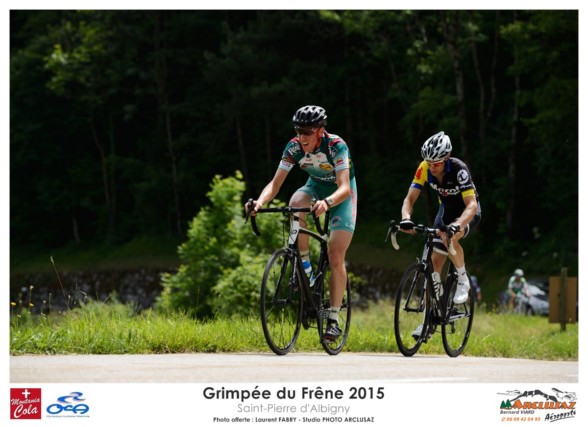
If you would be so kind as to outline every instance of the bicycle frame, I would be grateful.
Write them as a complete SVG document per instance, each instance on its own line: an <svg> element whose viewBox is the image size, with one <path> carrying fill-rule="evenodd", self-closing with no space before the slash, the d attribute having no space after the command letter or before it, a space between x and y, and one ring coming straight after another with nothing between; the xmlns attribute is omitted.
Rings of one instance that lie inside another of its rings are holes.
<svg viewBox="0 0 588 427"><path fill-rule="evenodd" d="M290 226L287 247L288 253L296 259L296 272L298 280L302 282L303 295L305 304L309 305L314 315L318 315L320 300L313 298L309 277L304 273L304 269L302 265L302 258L297 243L300 234L305 234L317 240L320 246L320 253L315 281L316 285L322 283L324 272L329 262L327 253L328 241L328 223L330 214L329 210L325 213L324 228L320 225L319 219L312 213L310 208L299 208L287 206L288 207L265 208L259 209L257 213L265 213L270 212L281 213L290 218ZM301 212L311 213L317 229L317 233L300 225L300 218L297 214ZM254 216L251 217L252 228L257 236L261 235Z"/></svg>
<svg viewBox="0 0 588 427"><path fill-rule="evenodd" d="M310 278L305 274L300 253L297 242L300 234L305 234L317 240L320 246L320 253L317 268L317 275L314 279L314 284L319 290L318 286L324 286L323 279L324 272L329 262L327 253L328 241L326 231L322 235L300 226L300 217L295 214L291 214L291 222L290 231L288 239L288 250L295 255L298 280L303 281L302 290L305 303L302 307L310 307L312 317L318 316L320 312L320 292L313 292L311 287ZM329 212L327 211L325 221L328 229L328 220Z"/></svg>

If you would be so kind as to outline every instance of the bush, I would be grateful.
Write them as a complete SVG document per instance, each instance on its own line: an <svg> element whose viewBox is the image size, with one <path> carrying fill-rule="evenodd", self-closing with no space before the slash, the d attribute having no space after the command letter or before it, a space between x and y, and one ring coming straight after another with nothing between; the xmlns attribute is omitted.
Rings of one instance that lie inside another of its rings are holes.
<svg viewBox="0 0 588 427"><path fill-rule="evenodd" d="M259 221L262 235L257 238L252 231L249 223L244 224L243 205L243 194L245 187L241 174L238 170L233 177L224 178L216 175L211 184L211 190L206 194L212 205L203 207L191 222L187 234L188 240L179 246L178 251L181 264L176 274L163 274L162 281L163 290L157 302L157 308L165 310L180 310L202 318L248 312L255 307L255 300L259 294L259 287L264 267L270 253L283 244L283 218L279 215L266 215Z"/></svg>

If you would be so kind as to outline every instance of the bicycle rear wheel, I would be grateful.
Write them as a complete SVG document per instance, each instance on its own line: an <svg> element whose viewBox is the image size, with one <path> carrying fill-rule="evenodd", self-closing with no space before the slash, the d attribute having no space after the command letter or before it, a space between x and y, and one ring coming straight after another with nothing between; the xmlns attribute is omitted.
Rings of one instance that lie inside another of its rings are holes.
<svg viewBox="0 0 588 427"><path fill-rule="evenodd" d="M285 355L292 349L299 335L301 322L302 299L300 293L300 287L296 278L295 259L286 249L279 249L271 257L266 266L263 277L261 287L260 310L262 327L266 341L273 352L279 355Z"/></svg>
<svg viewBox="0 0 588 427"><path fill-rule="evenodd" d="M348 337L351 319L351 291L349 281L347 277L345 290L338 317L338 323L341 333L335 340L325 340L324 335L328 326L328 319L330 312L330 291L331 269L329 264L323 271L322 277L316 279L321 282L314 285L320 293L321 300L317 316L319 336L322 345L325 351L331 355L336 355L340 353L346 342Z"/></svg>
<svg viewBox="0 0 588 427"><path fill-rule="evenodd" d="M475 295L470 279L470 287L468 299L465 303L460 304L456 304L452 301L456 291L458 281L456 277L451 275L451 282L450 291L447 296L447 309L445 322L443 322L442 331L443 344L446 352L450 357L458 357L463 351L469 338L473 322L475 303Z"/></svg>
<svg viewBox="0 0 588 427"><path fill-rule="evenodd" d="M407 268L401 280L396 293L395 306L394 326L396 341L400 352L405 356L412 356L417 352L428 332L428 319L426 303L425 282L425 276L420 263L414 263ZM422 324L421 335L415 339L412 335L417 329Z"/></svg>

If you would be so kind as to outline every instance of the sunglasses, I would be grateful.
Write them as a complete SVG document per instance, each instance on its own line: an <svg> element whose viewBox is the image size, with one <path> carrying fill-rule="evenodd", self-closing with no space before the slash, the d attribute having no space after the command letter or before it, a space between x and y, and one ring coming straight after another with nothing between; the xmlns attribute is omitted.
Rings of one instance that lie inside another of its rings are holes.
<svg viewBox="0 0 588 427"><path fill-rule="evenodd" d="M301 128L295 127L295 131L299 136L302 135L308 136L313 134L319 128Z"/></svg>
<svg viewBox="0 0 588 427"><path fill-rule="evenodd" d="M425 162L427 163L429 167L433 167L443 165L445 161L446 160L440 160L442 161L432 162Z"/></svg>

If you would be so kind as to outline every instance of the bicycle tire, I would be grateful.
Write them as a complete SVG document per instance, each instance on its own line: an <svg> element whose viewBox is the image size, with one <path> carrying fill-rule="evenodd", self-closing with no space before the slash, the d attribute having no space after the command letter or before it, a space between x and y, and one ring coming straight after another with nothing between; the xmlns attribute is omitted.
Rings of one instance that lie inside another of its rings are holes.
<svg viewBox="0 0 588 427"><path fill-rule="evenodd" d="M467 302L460 304L453 303L453 297L456 291L458 281L456 276L451 276L451 283L450 290L447 296L447 307L446 318L442 326L442 331L443 345L446 352L450 357L458 357L464 350L469 338L474 318L475 300L475 295L470 279L470 288Z"/></svg>
<svg viewBox="0 0 588 427"><path fill-rule="evenodd" d="M405 356L409 357L415 354L420 347L428 333L429 316L425 292L425 274L421 264L417 262L409 266L404 272L395 296L394 327L396 341L399 351ZM423 325L421 335L415 339L411 334L418 328L419 324Z"/></svg>
<svg viewBox="0 0 588 427"><path fill-rule="evenodd" d="M297 283L295 264L296 259L287 250L282 248L273 253L266 265L261 285L260 306L261 323L266 341L271 350L278 355L285 355L291 351L299 335L301 323L302 301L299 284Z"/></svg>
<svg viewBox="0 0 588 427"><path fill-rule="evenodd" d="M315 286L319 287L314 291L320 293L320 303L317 315L317 320L319 336L320 341L325 351L331 355L336 355L340 353L344 346L348 337L351 321L351 293L350 284L348 278L346 280L346 286L340 310L338 323L341 330L341 334L337 339L329 341L324 338L327 327L327 320L329 316L330 308L330 290L329 286L331 275L331 269L329 263L323 270L321 277L316 279L321 283L315 282Z"/></svg>

